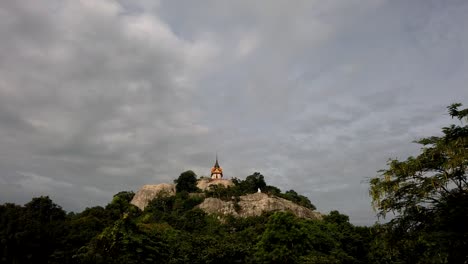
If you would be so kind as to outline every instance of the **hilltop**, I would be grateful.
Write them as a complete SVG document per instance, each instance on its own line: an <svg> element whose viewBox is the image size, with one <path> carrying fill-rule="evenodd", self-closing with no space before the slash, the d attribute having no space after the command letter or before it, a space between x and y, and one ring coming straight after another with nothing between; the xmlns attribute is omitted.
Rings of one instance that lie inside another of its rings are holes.
<svg viewBox="0 0 468 264"><path fill-rule="evenodd" d="M197 187L192 189L191 195L199 197L203 200L197 207L207 213L222 216L231 215L237 217L244 217L259 216L265 213L281 211L282 212L292 212L296 217L311 219L322 219L322 214L314 211L314 207L306 197L299 195L292 190L282 194L277 187L267 186L262 175L257 173L247 177L245 181L224 179L217 179L201 178L194 181L195 176L193 172L189 171L182 174L189 179ZM177 184L162 183L154 185L144 185L138 190L130 203L143 210L149 203L155 199L177 195ZM309 209L308 207L295 203L300 200L309 202Z"/></svg>

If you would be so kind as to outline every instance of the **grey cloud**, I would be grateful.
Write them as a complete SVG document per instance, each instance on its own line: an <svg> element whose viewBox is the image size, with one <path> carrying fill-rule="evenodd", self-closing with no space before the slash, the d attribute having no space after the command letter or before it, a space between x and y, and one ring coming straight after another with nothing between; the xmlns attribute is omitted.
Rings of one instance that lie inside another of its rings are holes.
<svg viewBox="0 0 468 264"><path fill-rule="evenodd" d="M173 181L183 170L192 169L199 175L208 175L216 151L228 177L244 177L255 171L262 172L270 184L304 193L324 212L337 209L351 216L351 222L371 225L375 220L367 193L367 179L376 175L389 157L403 158L417 153L419 146L408 143L417 138L432 135L449 122L444 107L454 101L467 102L466 82L468 35L464 33L468 23L465 15L468 5L463 1L416 1L409 3L401 1L299 1L295 2L229 1L51 1L42 2L12 1L0 4L0 34L3 38L0 55L0 201L28 202L32 195L48 194L68 210L80 210L85 207L108 202L113 194L123 190L135 190L143 184Z"/></svg>

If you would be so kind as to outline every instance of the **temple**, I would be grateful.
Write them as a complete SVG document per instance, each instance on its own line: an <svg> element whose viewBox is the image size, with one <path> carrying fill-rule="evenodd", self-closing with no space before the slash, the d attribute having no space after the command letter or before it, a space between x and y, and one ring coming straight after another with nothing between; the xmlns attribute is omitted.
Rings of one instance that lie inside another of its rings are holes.
<svg viewBox="0 0 468 264"><path fill-rule="evenodd" d="M223 177L223 171L221 167L219 166L217 154L216 156L216 161L214 165L211 170L211 179L222 179Z"/></svg>

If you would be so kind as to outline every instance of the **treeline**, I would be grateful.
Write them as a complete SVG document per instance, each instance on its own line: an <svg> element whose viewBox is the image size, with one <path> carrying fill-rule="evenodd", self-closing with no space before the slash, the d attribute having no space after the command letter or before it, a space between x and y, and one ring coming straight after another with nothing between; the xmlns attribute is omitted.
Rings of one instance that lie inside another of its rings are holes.
<svg viewBox="0 0 468 264"><path fill-rule="evenodd" d="M289 213L281 212L265 214L259 217L241 218L228 217L222 218L208 214L194 207L204 199L199 196L192 196L185 192L180 192L176 196L156 198L142 211L129 203L133 195L133 192L122 192L115 195L111 203L104 207L88 208L77 214L65 212L48 197L38 197L23 206L5 204L0 206L0 240L2 250L0 263L369 263L373 262L369 250L373 241L371 227L356 227L349 223L348 217L335 211L325 217L323 221L300 219Z"/></svg>
<svg viewBox="0 0 468 264"><path fill-rule="evenodd" d="M0 206L0 238L2 250L1 263L369 263L373 262L369 250L373 242L372 227L356 227L349 223L348 217L336 211L332 212L322 220L305 220L285 212L266 213L258 217L240 218L225 216L209 215L196 207L207 197L211 196L226 199L257 192L258 188L272 195L278 195L295 202L304 204L310 208L315 208L308 199L292 190L283 193L277 188L266 184L263 174L255 173L249 176L244 180L234 179L234 186L229 188L214 186L200 195L193 194L202 191L196 188L196 175L191 170L181 174L175 181L177 185L177 194L173 196L161 196L150 202L143 212L131 203L134 192L119 192L107 206L87 208L81 213L67 213L48 197L38 197L23 206L5 204Z"/></svg>
<svg viewBox="0 0 468 264"><path fill-rule="evenodd" d="M405 229L397 222L369 227L352 225L346 215L333 211L321 220L300 219L288 212L270 212L257 217L239 218L228 216L209 215L196 207L208 196L225 197L239 192L238 188L252 181L255 187L259 182L251 179L264 179L260 174L254 174L247 183L241 181L231 188L214 188L201 195L194 195L182 189L174 196L156 198L148 204L144 211L131 204L134 193L125 191L116 194L108 205L88 208L79 213L67 213L48 197L36 197L23 206L7 203L0 206L0 263L279 263L464 263L468 251L462 251L467 231L456 234L450 233L450 229L459 228L466 229L461 221L467 217L465 200L449 217L458 216L446 220L457 225L429 230L429 225L438 219L427 220L425 231ZM459 250L439 248L434 246L452 242ZM183 182L193 176L191 171L182 174L178 181ZM290 195L289 199L299 199L293 190L279 195ZM456 261L447 261L451 251L455 253ZM437 258L432 257L434 253L439 254ZM441 253L447 254L441 259Z"/></svg>

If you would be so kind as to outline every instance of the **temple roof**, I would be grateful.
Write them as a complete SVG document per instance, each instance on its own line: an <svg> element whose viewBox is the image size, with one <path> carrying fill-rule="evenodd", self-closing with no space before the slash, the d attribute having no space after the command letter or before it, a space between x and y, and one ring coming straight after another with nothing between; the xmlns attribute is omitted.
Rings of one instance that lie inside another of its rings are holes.
<svg viewBox="0 0 468 264"><path fill-rule="evenodd" d="M222 174L223 172L223 171L219 164L217 154L216 156L216 161L214 165L211 170L211 174Z"/></svg>

